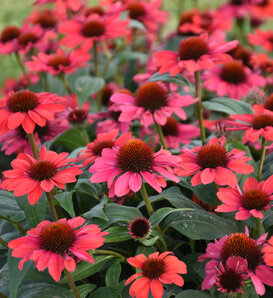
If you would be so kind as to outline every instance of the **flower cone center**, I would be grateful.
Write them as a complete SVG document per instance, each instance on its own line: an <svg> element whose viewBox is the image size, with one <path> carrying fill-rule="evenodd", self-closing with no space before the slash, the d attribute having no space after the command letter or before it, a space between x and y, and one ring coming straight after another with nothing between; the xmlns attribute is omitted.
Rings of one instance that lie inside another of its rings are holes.
<svg viewBox="0 0 273 298"><path fill-rule="evenodd" d="M49 10L45 10L41 12L40 12L36 19L35 18L34 24L38 24L43 28L47 29L49 28L53 28L55 27L57 23L57 19L54 17L53 13Z"/></svg>
<svg viewBox="0 0 273 298"><path fill-rule="evenodd" d="M144 263L142 267L143 275L144 276L150 279L154 279L160 277L165 271L165 264L163 260L155 259L149 259Z"/></svg>
<svg viewBox="0 0 273 298"><path fill-rule="evenodd" d="M227 63L226 63L221 70L220 75L222 79L223 80L229 83L231 83L237 85L245 81L246 79L246 74L243 66L240 62L236 61L232 61Z"/></svg>
<svg viewBox="0 0 273 298"><path fill-rule="evenodd" d="M103 141L96 143L92 150L93 153L98 156L101 156L102 150L106 148L112 148L114 146L114 142L110 140L108 141Z"/></svg>
<svg viewBox="0 0 273 298"><path fill-rule="evenodd" d="M167 120L166 124L163 126L162 127L163 134L166 136L178 136L179 131L178 130L178 122L172 117L168 117Z"/></svg>
<svg viewBox="0 0 273 298"><path fill-rule="evenodd" d="M215 144L209 144L201 147L201 148L197 154L197 161L198 165L202 167L202 169L208 168L212 168L214 169L217 167L226 167L228 163L228 154L226 150L221 145Z"/></svg>
<svg viewBox="0 0 273 298"><path fill-rule="evenodd" d="M220 283L222 287L222 288L227 290L227 292L234 292L241 287L242 279L242 277L240 273L232 269L228 269L228 270L222 273L220 277Z"/></svg>
<svg viewBox="0 0 273 298"><path fill-rule="evenodd" d="M222 248L221 255L221 260L224 265L230 256L239 256L246 259L248 263L248 268L252 270L253 270L260 264L262 260L262 256L261 252L259 248L253 239L250 239L249 237L242 233L234 233L229 236L225 242Z"/></svg>
<svg viewBox="0 0 273 298"><path fill-rule="evenodd" d="M120 149L117 157L118 163L123 171L139 172L144 171L148 171L151 169L153 162L153 154L154 154L151 148L144 142L140 140L134 139L128 141L120 147Z"/></svg>
<svg viewBox="0 0 273 298"><path fill-rule="evenodd" d="M143 238L147 236L149 232L150 228L150 226L149 221L144 218L137 218L139 219L135 219L130 225L129 228L131 232L133 237L138 238Z"/></svg>
<svg viewBox="0 0 273 298"><path fill-rule="evenodd" d="M97 6L89 8L85 11L85 17L87 17L93 14L97 14L101 16L104 15L104 11L101 7Z"/></svg>
<svg viewBox="0 0 273 298"><path fill-rule="evenodd" d="M37 35L32 32L26 32L28 33L23 33L18 37L18 41L20 45L27 46L29 42L33 43L37 42L39 39Z"/></svg>
<svg viewBox="0 0 273 298"><path fill-rule="evenodd" d="M68 66L70 65L70 61L68 57L60 55L58 55L53 57L48 61L48 65L52 67L56 70L60 70L59 69L60 64L62 66Z"/></svg>
<svg viewBox="0 0 273 298"><path fill-rule="evenodd" d="M202 39L199 37L191 37L184 40L180 43L178 52L180 60L193 60L197 61L201 56L208 54L209 50L207 43Z"/></svg>
<svg viewBox="0 0 273 298"><path fill-rule="evenodd" d="M242 198L242 202L244 207L249 210L255 209L258 210L262 210L267 206L269 202L269 198L267 194L264 192L260 190L250 190L245 192Z"/></svg>
<svg viewBox="0 0 273 298"><path fill-rule="evenodd" d="M30 168L30 175L34 180L41 181L48 179L49 179L54 176L57 171L57 169L55 165L52 162L48 161L36 161Z"/></svg>
<svg viewBox="0 0 273 298"><path fill-rule="evenodd" d="M92 20L85 23L82 28L82 34L86 37L98 37L104 34L105 30L105 27L103 23L99 21L95 20Z"/></svg>
<svg viewBox="0 0 273 298"><path fill-rule="evenodd" d="M143 4L135 2L136 3L131 3L128 7L129 15L131 19L138 19L138 18L146 15L146 13L147 13L145 8Z"/></svg>
<svg viewBox="0 0 273 298"><path fill-rule="evenodd" d="M88 114L88 111L83 109L76 109L74 110L69 113L68 118L67 118L69 122L74 123L80 123L84 122L87 118Z"/></svg>
<svg viewBox="0 0 273 298"><path fill-rule="evenodd" d="M149 82L142 85L138 90L135 97L136 103L139 107L143 107L144 109L149 110L153 112L167 105L167 93L164 88L157 83L153 82Z"/></svg>
<svg viewBox="0 0 273 298"><path fill-rule="evenodd" d="M16 38L20 35L20 29L14 26L8 26L2 31L1 36L1 42L5 43L12 40Z"/></svg>
<svg viewBox="0 0 273 298"><path fill-rule="evenodd" d="M113 87L112 89L109 85L105 85L102 90L102 98L101 96L102 104L105 106L107 106L109 102L111 95L112 97L113 91Z"/></svg>
<svg viewBox="0 0 273 298"><path fill-rule="evenodd" d="M42 249L63 255L70 247L72 247L73 243L75 239L75 234L73 229L66 223L56 222L58 223L51 223L42 228L39 239L41 248Z"/></svg>
<svg viewBox="0 0 273 298"><path fill-rule="evenodd" d="M12 94L7 100L7 105L10 111L14 113L19 112L27 113L30 109L31 110L35 109L38 104L38 98L35 93L27 90L23 91L18 91Z"/></svg>
<svg viewBox="0 0 273 298"><path fill-rule="evenodd" d="M260 115L255 117L252 123L254 129L260 129L264 128L268 126L273 126L273 116L269 115Z"/></svg>
<svg viewBox="0 0 273 298"><path fill-rule="evenodd" d="M269 110L273 111L273 94L271 94L268 98L264 106L264 108Z"/></svg>
<svg viewBox="0 0 273 298"><path fill-rule="evenodd" d="M231 0L231 4L234 5L242 5L244 2L244 0Z"/></svg>

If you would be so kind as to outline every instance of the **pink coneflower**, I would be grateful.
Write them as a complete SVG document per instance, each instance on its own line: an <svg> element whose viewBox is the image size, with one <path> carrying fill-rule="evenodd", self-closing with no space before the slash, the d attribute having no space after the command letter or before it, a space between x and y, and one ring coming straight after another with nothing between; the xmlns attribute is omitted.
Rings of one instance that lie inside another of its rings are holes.
<svg viewBox="0 0 273 298"><path fill-rule="evenodd" d="M6 26L2 31L0 37L0 54L4 55L9 54L16 52L18 48L17 43L17 39L21 32L20 28L19 28L15 26Z"/></svg>
<svg viewBox="0 0 273 298"><path fill-rule="evenodd" d="M189 124L183 124L178 122L175 118L171 117L168 117L166 123L162 128L166 143L168 148L178 149L179 148L181 144L187 144L191 143L192 139L197 137L200 136L200 129L193 125Z"/></svg>
<svg viewBox="0 0 273 298"><path fill-rule="evenodd" d="M10 93L8 92L15 91L13 92L19 91L25 89L29 86L29 83L24 74L21 74L19 78L18 79L12 78L7 78L4 82L2 88L0 92L4 94L2 95L7 95ZM27 74L31 84L35 85L39 80L39 76L36 74L31 74Z"/></svg>
<svg viewBox="0 0 273 298"><path fill-rule="evenodd" d="M273 141L273 112L264 108L263 106L259 105L254 105L253 108L254 114L235 115L231 115L230 118L236 120L243 122L228 121L229 125L235 126L227 128L230 130L245 130L243 139L243 143L246 143L248 141L253 142L257 142L260 136L264 137L267 141Z"/></svg>
<svg viewBox="0 0 273 298"><path fill-rule="evenodd" d="M148 219L144 217L140 217L138 218L136 217L135 219L131 220L128 227L129 233L130 234L132 238L139 239L143 239L148 237L151 231L151 228L150 223Z"/></svg>
<svg viewBox="0 0 273 298"><path fill-rule="evenodd" d="M129 25L129 20L120 20L120 15L105 16L101 16L97 14L93 14L88 17L84 19L67 20L60 24L59 28L59 32L66 35L60 42L70 48L76 46L81 45L81 48L88 50L92 47L94 41L99 41L109 39L114 39L118 37L123 37L127 35L129 31L125 28Z"/></svg>
<svg viewBox="0 0 273 298"><path fill-rule="evenodd" d="M211 289L215 284L218 286L218 291L226 293L233 293L235 292L243 294L242 286L244 285L244 281L250 277L247 273L248 269L248 265L247 260L239 256L231 256L226 260L225 267L221 261L218 269L213 262L207 264L205 268L206 276L202 284L202 291Z"/></svg>
<svg viewBox="0 0 273 298"><path fill-rule="evenodd" d="M273 1L271 0L253 0L253 5L251 9L253 14L257 16L262 17L266 16L271 17L273 16Z"/></svg>
<svg viewBox="0 0 273 298"><path fill-rule="evenodd" d="M39 10L34 10L30 15L28 18L31 23L38 25L44 29L45 30L54 30L57 26L59 20L57 11L54 11L49 9L45 9L41 11Z"/></svg>
<svg viewBox="0 0 273 298"><path fill-rule="evenodd" d="M87 62L90 60L91 56L88 52L84 52L80 49L75 50L68 53L59 48L56 53L52 54L39 53L37 57L32 55L32 61L26 62L26 65L30 71L44 72L49 73L54 76L61 74L69 74L75 72L78 68L82 68L88 66Z"/></svg>
<svg viewBox="0 0 273 298"><path fill-rule="evenodd" d="M20 125L22 125L24 130L28 133L34 133L35 125L44 126L46 125L46 120L53 120L55 112L63 111L64 107L61 103L65 100L57 95L46 92L40 93L35 93L31 91L27 90L21 90L23 91L11 92L0 101L0 129L4 131L8 131L10 129L14 129Z"/></svg>
<svg viewBox="0 0 273 298"><path fill-rule="evenodd" d="M254 69L258 69L262 71L265 75L271 74L273 71L273 61L267 54L263 53L258 53L260 54L255 54L251 56L251 60L250 62L252 65Z"/></svg>
<svg viewBox="0 0 273 298"><path fill-rule="evenodd" d="M190 37L183 40L180 44L177 52L169 51L163 51L157 52L153 54L154 60L156 65L160 67L159 72L161 74L169 72L172 77L184 70L189 70L187 71L193 72L204 69L211 69L214 64L220 64L225 63L231 60L230 54L224 54L236 46L238 42L234 41L221 43L216 43L216 41L212 39L208 40L208 35L205 33L200 35L200 37Z"/></svg>
<svg viewBox="0 0 273 298"><path fill-rule="evenodd" d="M254 33L249 33L248 35L248 39L250 44L263 47L266 51L272 52L273 48L273 31L271 30L263 31L259 29L256 29Z"/></svg>
<svg viewBox="0 0 273 298"><path fill-rule="evenodd" d="M28 154L20 153L15 160L12 161L11 165L13 169L3 172L6 178L3 182L1 186L9 191L14 191L14 196L21 196L27 194L30 205L34 205L39 200L42 195L43 191L49 192L53 189L55 185L60 188L64 189L66 183L71 183L76 181L76 176L81 174L83 172L76 166L69 163L75 160L72 158L67 158L68 153L64 153L58 154L53 151L47 151L44 145L40 151L38 161ZM65 167L65 169L61 168Z"/></svg>
<svg viewBox="0 0 273 298"><path fill-rule="evenodd" d="M187 269L186 264L174 256L172 252L167 251L159 255L159 251L149 255L148 258L143 254L128 258L126 262L142 271L133 275L126 281L125 285L127 285L133 281L134 279L138 278L131 286L129 291L130 297L143 298L148 298L150 289L153 297L158 298L162 298L164 291L162 284L168 284L173 283L180 287L184 286L184 281L180 274L187 274Z"/></svg>
<svg viewBox="0 0 273 298"><path fill-rule="evenodd" d="M36 227L28 231L26 236L10 241L8 245L11 250L12 248L12 256L18 258L23 258L19 263L18 267L21 271L25 262L32 259L35 263L35 267L40 271L44 271L47 267L49 273L56 282L60 280L62 272L64 268L71 272L75 271L77 263L82 260L87 262L94 263L94 260L87 251L90 250L95 249L103 245L104 240L103 236L107 235L107 232L101 232L100 228L96 225L86 225L80 228L79 227L85 223L85 219L81 217L76 217L68 220L63 218L55 222L51 222L47 220L43 221Z"/></svg>
<svg viewBox="0 0 273 298"><path fill-rule="evenodd" d="M228 212L237 211L235 218L237 220L245 220L252 216L256 218L263 218L263 214L262 211L270 209L271 203L273 199L273 176L272 176L266 180L259 183L255 178L251 177L246 180L243 188L244 192L243 194L239 188L240 187L234 188L229 187L225 188L221 188L217 194L218 198L225 204L219 206L214 210L217 212Z"/></svg>
<svg viewBox="0 0 273 298"><path fill-rule="evenodd" d="M76 12L82 8L83 4L87 3L86 2L86 0L36 0L33 4L38 6L43 5L49 3L55 3L58 9L62 9L60 10L65 11L68 9L69 9L74 12Z"/></svg>
<svg viewBox="0 0 273 298"><path fill-rule="evenodd" d="M168 117L175 113L179 117L184 120L186 119L186 114L181 107L182 107L194 104L199 99L195 99L190 95L185 95L183 96L177 93L168 94L167 90L164 85L154 82L149 82L140 86L134 97L128 94L116 92L111 98L111 101L117 104L121 112L119 117L119 121L124 122L128 122L136 119L140 119L141 124L146 127L154 123L154 119L159 125L165 125Z"/></svg>
<svg viewBox="0 0 273 298"><path fill-rule="evenodd" d="M149 32L157 32L159 28L160 25L166 23L168 18L168 14L166 11L160 10L160 9L162 5L162 1L160 0L153 0L149 2L145 0L129 0L124 3L123 8L126 11L128 11L128 17L131 19L136 20L144 24L144 25Z"/></svg>
<svg viewBox="0 0 273 298"><path fill-rule="evenodd" d="M252 52L248 49L239 44L235 47L235 48L228 52L232 57L232 58L240 61L244 64L243 65L247 66L247 67L252 69L252 66L251 59L253 55L253 52Z"/></svg>
<svg viewBox="0 0 273 298"><path fill-rule="evenodd" d="M175 173L179 176L186 177L194 174L191 180L192 185L195 186L201 184L208 184L214 182L219 185L226 185L233 186L237 185L237 180L236 176L233 172L244 174L248 174L254 171L254 168L246 163L248 161L252 159L246 156L245 157L245 152L234 148L230 153L224 147L225 137L221 137L218 141L216 137L210 139L208 144L200 147L196 147L190 150L189 148L184 147L180 156L181 160L179 163L180 168L175 168Z"/></svg>
<svg viewBox="0 0 273 298"><path fill-rule="evenodd" d="M224 266L229 258L233 256L238 256L243 258L247 260L248 266L248 273L255 287L256 291L258 295L262 295L265 293L265 289L264 284L271 286L273 286L273 269L267 266L264 261L261 250L258 246L264 243L267 236L267 234L263 235L256 240L249 237L248 229L246 227L246 233L235 233L222 237L218 242L215 238L215 242L208 244L205 254L201 255L198 260L200 262L210 259L206 266L210 267L217 266L221 261Z"/></svg>
<svg viewBox="0 0 273 298"><path fill-rule="evenodd" d="M234 99L240 100L242 97L247 95L253 87L265 86L266 82L265 79L261 76L252 72L251 70L238 61L234 60L225 64L225 65L221 67L215 66L212 70L207 72L203 74L204 83L204 87L209 90L216 92L217 96L222 96L227 95Z"/></svg>
<svg viewBox="0 0 273 298"><path fill-rule="evenodd" d="M176 167L179 160L178 156L173 156L170 152L162 149L155 154L152 150L146 143L138 139L131 139L126 141L119 147L107 148L102 151L101 156L96 159L94 165L91 166L89 170L93 174L90 180L93 183L98 183L107 181L108 186L110 189L110 197L115 195L119 197L128 194L131 190L134 192L138 192L143 184L142 179L143 179L158 192L162 192L161 187L166 187L166 183L163 177L167 178L177 183L179 182L179 178L173 174L171 167Z"/></svg>
<svg viewBox="0 0 273 298"><path fill-rule="evenodd" d="M120 146L124 141L125 140L132 138L132 134L130 133L126 133L121 136L118 139L117 137L119 133L118 129L114 129L106 133L99 133L94 141L89 143L86 145L87 149L80 151L77 158L77 161L82 161L82 165L85 166L93 164L96 159L96 158L100 157L103 149L106 148L111 148L114 146Z"/></svg>
<svg viewBox="0 0 273 298"><path fill-rule="evenodd" d="M262 253L265 255L263 257L266 264L266 265L271 266L273 266L273 236L271 236L271 237L264 245L262 249Z"/></svg>

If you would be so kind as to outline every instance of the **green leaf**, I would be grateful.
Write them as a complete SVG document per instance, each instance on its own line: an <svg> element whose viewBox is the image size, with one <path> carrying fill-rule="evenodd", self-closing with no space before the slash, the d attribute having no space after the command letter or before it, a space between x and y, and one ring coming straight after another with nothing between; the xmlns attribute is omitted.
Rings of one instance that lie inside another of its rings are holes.
<svg viewBox="0 0 273 298"><path fill-rule="evenodd" d="M159 238L159 236L154 237L149 239L141 240L141 243L145 245L146 246L153 246Z"/></svg>
<svg viewBox="0 0 273 298"><path fill-rule="evenodd" d="M75 90L78 97L79 103L79 105L82 105L84 101L87 101L91 95L95 93L101 89L105 84L104 80L103 78L86 76L81 76L77 78L75 82Z"/></svg>
<svg viewBox="0 0 273 298"><path fill-rule="evenodd" d="M140 29L141 30L145 32L146 32L146 29L144 25L142 25L144 24L136 20L130 19L129 27L134 28Z"/></svg>
<svg viewBox="0 0 273 298"><path fill-rule="evenodd" d="M253 111L251 105L242 101L240 101L224 97L218 97L212 99L208 101L203 102L203 107L208 110L220 112L225 113L230 115L235 114L253 114Z"/></svg>
<svg viewBox="0 0 273 298"><path fill-rule="evenodd" d="M46 213L47 207L46 209L47 203L47 201L46 196L44 191L41 197L35 204L36 205L30 205L26 194L25 196L17 197L16 198L17 203L24 212L27 220L31 227L36 227L39 223L45 219Z"/></svg>
<svg viewBox="0 0 273 298"><path fill-rule="evenodd" d="M86 284L78 286L77 285L77 289L79 293L81 298L84 298L97 287L95 284ZM73 297L74 298L75 296L71 288L70 291L71 298Z"/></svg>
<svg viewBox="0 0 273 298"><path fill-rule="evenodd" d="M207 293L202 291L194 290L183 290L175 296L177 297L175 298L206 298L213 297L211 296Z"/></svg>
<svg viewBox="0 0 273 298"><path fill-rule="evenodd" d="M141 217L143 216L141 212L136 208L135 207L131 207L120 205L113 203L112 203L105 205L104 210L104 211L106 215L109 220L109 225L115 222L122 221L127 222L127 223L131 220L136 218L137 217Z"/></svg>
<svg viewBox="0 0 273 298"><path fill-rule="evenodd" d="M119 62L120 63L124 63L130 60L140 60L138 61L142 64L145 64L147 59L147 55L143 53L134 51L126 50L127 51L123 51L117 54L115 57Z"/></svg>
<svg viewBox="0 0 273 298"><path fill-rule="evenodd" d="M264 219L263 217L262 223L265 229L269 228L269 227L273 226L273 211L269 210L265 212Z"/></svg>
<svg viewBox="0 0 273 298"><path fill-rule="evenodd" d="M186 78L179 74L178 74L174 76L170 76L170 74L168 73L162 74L156 73L148 80L151 81L162 81L176 84L180 86L191 86L192 88L192 85Z"/></svg>
<svg viewBox="0 0 273 298"><path fill-rule="evenodd" d="M118 226L114 226L105 230L104 232L109 232L109 235L106 235L105 238L105 243L118 242L126 241L127 240L131 239L131 236L128 231L128 227Z"/></svg>
<svg viewBox="0 0 273 298"><path fill-rule="evenodd" d="M15 258L11 256L11 250L9 250L8 255L8 264L9 282L9 286L10 298L16 298L17 296L17 292L18 288L25 276L29 269L33 266L33 262L31 261L26 262L23 267L22 271L18 269L18 265L21 260L20 258Z"/></svg>
<svg viewBox="0 0 273 298"><path fill-rule="evenodd" d="M125 281L124 281L119 284L111 287L101 287L96 290L92 293L91 292L90 298L103 298L101 297L115 298L119 297L124 287Z"/></svg>
<svg viewBox="0 0 273 298"><path fill-rule="evenodd" d="M81 131L75 128L72 128L64 132L55 138L53 142L50 144L50 148L53 145L61 145L65 147L69 150L72 151L78 148L79 147L84 147L86 144L86 142L81 133Z"/></svg>
<svg viewBox="0 0 273 298"><path fill-rule="evenodd" d="M39 298L43 297L50 298L70 298L74 297L70 295L70 289L66 288L52 284L41 282L37 283L35 283L27 284L19 288L18 294L17 298L30 298L28 297L35 298Z"/></svg>
<svg viewBox="0 0 273 298"><path fill-rule="evenodd" d="M166 225L169 225L175 229L182 234L192 239L198 240L201 239L208 240L212 240L216 238L220 238L227 234L230 234L239 231L237 224L232 221L210 213L203 210L193 210L191 211L181 212L177 212L169 215L166 219Z"/></svg>
<svg viewBox="0 0 273 298"><path fill-rule="evenodd" d="M0 191L0 205L1 215L9 218L10 219L14 221L20 222L21 221L25 218L25 214L24 213L20 208L17 203L13 194L7 191L1 190Z"/></svg>
<svg viewBox="0 0 273 298"><path fill-rule="evenodd" d="M83 178L82 178L78 180L75 187L75 191L83 193L93 197L97 199L98 200L100 200L99 193L100 195L101 189L101 185L99 184L92 184L89 179Z"/></svg>
<svg viewBox="0 0 273 298"><path fill-rule="evenodd" d="M149 220L151 224L151 226L155 227L167 216L172 213L177 212L181 212L185 211L194 210L190 208L182 208L176 209L168 207L164 207L157 210L152 214Z"/></svg>
<svg viewBox="0 0 273 298"><path fill-rule="evenodd" d="M77 266L74 272L71 273L74 280L75 281L81 280L94 274L97 272L99 272L106 263L114 257L110 255L100 255L94 257L95 262L94 264L86 262L80 262ZM62 280L58 283L62 284L67 283L67 278L65 277L61 279Z"/></svg>
<svg viewBox="0 0 273 298"><path fill-rule="evenodd" d="M201 207L189 199L184 195L182 193L179 187L175 186L173 186L164 191L160 194L154 196L150 196L149 199L152 202L157 202L165 199L173 206L177 208L186 208L201 209ZM144 206L145 202L141 202L138 206L139 208L143 206ZM186 186L184 185L182 184L182 186Z"/></svg>
<svg viewBox="0 0 273 298"><path fill-rule="evenodd" d="M216 206L216 202L217 198L215 189L213 183L209 184L206 185L202 184L195 186L194 187L188 184L182 184L182 183L180 184L187 188L192 190L193 192L199 200L204 202L213 206Z"/></svg>
<svg viewBox="0 0 273 298"><path fill-rule="evenodd" d="M102 198L100 203L95 206L90 210L82 215L84 218L88 219L99 218L105 221L108 221L108 219L103 211L103 207L107 202L107 200L105 196L104 198Z"/></svg>
<svg viewBox="0 0 273 298"><path fill-rule="evenodd" d="M61 207L66 211L67 211L72 218L76 216L75 215L73 204L72 197L73 192L60 192L62 193L57 193L55 196L56 200L60 203Z"/></svg>
<svg viewBox="0 0 273 298"><path fill-rule="evenodd" d="M119 279L121 272L121 267L120 260L116 260L108 269L106 273L105 280L105 282L107 287L111 287L116 285L119 283Z"/></svg>

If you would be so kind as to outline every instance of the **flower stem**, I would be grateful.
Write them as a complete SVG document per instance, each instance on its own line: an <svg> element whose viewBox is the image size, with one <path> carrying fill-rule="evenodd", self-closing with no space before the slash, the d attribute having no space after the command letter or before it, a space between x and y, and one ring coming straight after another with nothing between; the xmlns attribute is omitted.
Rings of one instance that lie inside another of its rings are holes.
<svg viewBox="0 0 273 298"><path fill-rule="evenodd" d="M256 224L256 237L258 238L262 235L261 226L261 222L260 218L255 218Z"/></svg>
<svg viewBox="0 0 273 298"><path fill-rule="evenodd" d="M95 77L98 77L98 44L95 40L94 45L94 73Z"/></svg>
<svg viewBox="0 0 273 298"><path fill-rule="evenodd" d="M260 182L262 174L262 172L265 156L266 148L265 143L266 141L264 137L262 137L262 145L261 154L259 166L258 172L257 181Z"/></svg>
<svg viewBox="0 0 273 298"><path fill-rule="evenodd" d="M144 201L149 215L151 216L152 215L154 211L153 212L153 208L150 202L146 188L144 182L142 182L142 185L140 190Z"/></svg>
<svg viewBox="0 0 273 298"><path fill-rule="evenodd" d="M31 134L28 134L29 143L30 143L34 158L37 160L39 160L39 150L37 145L35 141L33 133L29 133Z"/></svg>
<svg viewBox="0 0 273 298"><path fill-rule="evenodd" d="M46 195L49 203L50 209L51 209L54 220L57 221L58 219L57 213L53 202L53 197L51 192L46 192Z"/></svg>
<svg viewBox="0 0 273 298"><path fill-rule="evenodd" d="M160 141L162 145L165 150L168 150L165 140L164 135L162 129L162 127L157 123L155 119L154 120L155 126L160 139ZM153 117L154 119L154 116Z"/></svg>
<svg viewBox="0 0 273 298"><path fill-rule="evenodd" d="M71 94L73 93L69 86L69 85L65 77L64 73L63 73L59 75L59 77L68 93Z"/></svg>
<svg viewBox="0 0 273 298"><path fill-rule="evenodd" d="M77 288L74 281L72 276L70 272L65 268L64 267L64 271L68 281L69 285L73 291L76 298L81 298Z"/></svg>
<svg viewBox="0 0 273 298"><path fill-rule="evenodd" d="M197 103L197 111L199 123L202 145L205 145L206 143L206 135L203 120L203 110L201 94L200 74L200 72L199 70L194 72L195 78L195 96L199 98L199 100Z"/></svg>
<svg viewBox="0 0 273 298"><path fill-rule="evenodd" d="M116 252L108 250L99 250L95 249L97 250L92 250L92 253L95 254L110 255L115 256L113 257L122 258L120 259L125 260L125 257L124 257L120 254Z"/></svg>
<svg viewBox="0 0 273 298"><path fill-rule="evenodd" d="M18 222L11 220L11 219L4 216L0 215L0 218L10 223L15 227L17 228L19 232L23 235L26 235L26 231L25 230Z"/></svg>
<svg viewBox="0 0 273 298"><path fill-rule="evenodd" d="M31 85L31 82L27 72L23 63L19 54L19 53L16 52L15 54L17 62L23 73L29 85Z"/></svg>
<svg viewBox="0 0 273 298"><path fill-rule="evenodd" d="M8 244L1 236L0 239L0 244L2 244L5 248L9 249Z"/></svg>

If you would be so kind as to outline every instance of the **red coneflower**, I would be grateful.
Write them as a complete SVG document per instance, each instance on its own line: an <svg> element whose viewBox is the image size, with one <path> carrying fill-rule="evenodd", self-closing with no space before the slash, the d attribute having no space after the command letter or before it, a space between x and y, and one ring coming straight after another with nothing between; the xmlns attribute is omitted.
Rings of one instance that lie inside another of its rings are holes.
<svg viewBox="0 0 273 298"><path fill-rule="evenodd" d="M150 233L150 224L149 220L144 217L140 217L138 218L136 217L135 219L130 221L128 229L129 230L129 234L133 237L131 238L141 239L146 238Z"/></svg>

